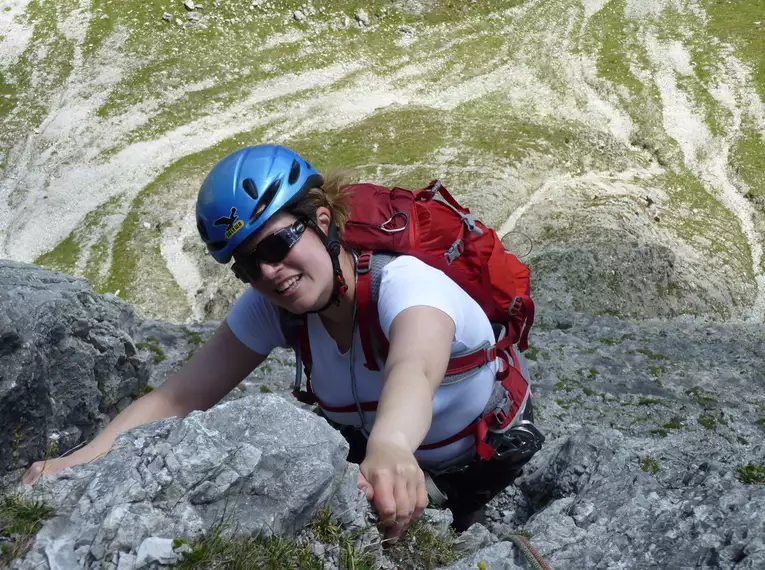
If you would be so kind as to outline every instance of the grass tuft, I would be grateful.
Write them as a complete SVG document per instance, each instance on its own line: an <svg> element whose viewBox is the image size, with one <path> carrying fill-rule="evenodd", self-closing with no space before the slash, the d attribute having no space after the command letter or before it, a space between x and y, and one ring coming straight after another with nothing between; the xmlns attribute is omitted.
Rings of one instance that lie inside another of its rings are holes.
<svg viewBox="0 0 765 570"><path fill-rule="evenodd" d="M408 530L404 538L387 550L387 554L398 568L420 568L427 570L450 565L458 560L463 556L458 551L456 545L457 535L451 528L449 535L444 537L434 532L422 521L416 521Z"/></svg>
<svg viewBox="0 0 765 570"><path fill-rule="evenodd" d="M640 461L640 468L642 471L655 474L660 470L659 463L654 459L650 457L643 457Z"/></svg>
<svg viewBox="0 0 765 570"><path fill-rule="evenodd" d="M41 502L31 502L16 494L9 494L0 497L0 567L9 567L11 561L24 556L45 521L55 515L54 509Z"/></svg>
<svg viewBox="0 0 765 570"><path fill-rule="evenodd" d="M757 465L749 464L738 468L738 479L745 484L754 484L765 485L765 465Z"/></svg>
<svg viewBox="0 0 765 570"><path fill-rule="evenodd" d="M165 360L166 357L164 351L156 342L155 337L148 337L147 341L143 342L136 343L136 348L139 350L148 350L154 353L154 356L152 360L154 364L158 364Z"/></svg>

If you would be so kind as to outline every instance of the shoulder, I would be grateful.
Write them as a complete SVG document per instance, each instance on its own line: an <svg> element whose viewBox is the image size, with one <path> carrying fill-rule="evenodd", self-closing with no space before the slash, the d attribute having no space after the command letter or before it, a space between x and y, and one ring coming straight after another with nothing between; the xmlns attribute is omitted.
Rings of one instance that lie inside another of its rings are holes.
<svg viewBox="0 0 765 570"><path fill-rule="evenodd" d="M250 287L241 294L225 318L229 326L239 339L252 348L257 344L257 351L267 355L274 346L286 346L281 324L279 309L254 289Z"/></svg>
<svg viewBox="0 0 765 570"><path fill-rule="evenodd" d="M439 309L450 317L458 328L465 319L464 304L473 302L462 289L443 272L411 256L400 256L388 263L382 271L377 306L381 326L387 337L392 320L400 313L410 307L423 306Z"/></svg>
<svg viewBox="0 0 765 570"><path fill-rule="evenodd" d="M442 271L433 267L413 256L401 255L389 262L381 272L381 290L399 285L407 287L415 286L419 288L446 287L460 287Z"/></svg>

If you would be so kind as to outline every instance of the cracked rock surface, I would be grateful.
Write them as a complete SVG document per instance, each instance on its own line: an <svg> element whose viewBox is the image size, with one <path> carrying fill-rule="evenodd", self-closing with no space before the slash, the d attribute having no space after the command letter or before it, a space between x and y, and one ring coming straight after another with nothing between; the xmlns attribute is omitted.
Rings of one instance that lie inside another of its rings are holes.
<svg viewBox="0 0 765 570"><path fill-rule="evenodd" d="M55 455L91 438L113 417L143 391L148 379L148 369L137 353L132 336L135 331L132 307L114 296L96 294L86 280L42 269L32 265L0 260L0 472L21 467L33 460Z"/></svg>
<svg viewBox="0 0 765 570"><path fill-rule="evenodd" d="M57 516L45 524L27 558L17 569L95 567L125 553L144 557L163 549L147 539L194 539L221 521L228 521L238 534L295 534L329 504L344 514L346 525L365 520L366 502L357 489L352 467L345 462L347 443L333 428L313 414L292 406L277 396L264 394L221 404L209 412L194 412L182 420L170 419L143 426L120 436L111 452L97 462L64 470L52 477L43 479L33 489L23 488L26 498L43 500L57 509Z"/></svg>

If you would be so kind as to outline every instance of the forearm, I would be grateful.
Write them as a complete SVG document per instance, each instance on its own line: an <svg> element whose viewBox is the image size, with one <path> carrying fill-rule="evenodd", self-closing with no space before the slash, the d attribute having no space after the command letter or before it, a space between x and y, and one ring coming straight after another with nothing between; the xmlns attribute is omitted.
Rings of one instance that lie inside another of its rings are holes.
<svg viewBox="0 0 765 570"><path fill-rule="evenodd" d="M95 439L88 444L67 457L68 462L72 464L80 464L89 462L103 455L108 452L119 434L134 427L176 415L182 411L159 388L135 401L113 419Z"/></svg>
<svg viewBox="0 0 765 570"><path fill-rule="evenodd" d="M378 406L375 422L367 444L372 447L383 444L394 442L404 445L413 452L420 446L431 425L433 392L422 370L416 366L402 363L391 369L388 373Z"/></svg>

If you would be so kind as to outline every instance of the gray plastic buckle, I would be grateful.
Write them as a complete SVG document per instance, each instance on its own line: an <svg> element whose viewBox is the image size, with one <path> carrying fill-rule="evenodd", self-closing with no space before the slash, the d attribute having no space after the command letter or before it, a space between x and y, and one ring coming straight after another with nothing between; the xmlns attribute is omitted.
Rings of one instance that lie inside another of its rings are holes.
<svg viewBox="0 0 765 570"><path fill-rule="evenodd" d="M447 259L448 263L451 264L461 255L464 249L463 240L459 239L454 242L444 254Z"/></svg>
<svg viewBox="0 0 765 570"><path fill-rule="evenodd" d="M479 236L483 236L483 230L475 225L476 219L473 214L461 214L462 219L466 226L469 231Z"/></svg>

